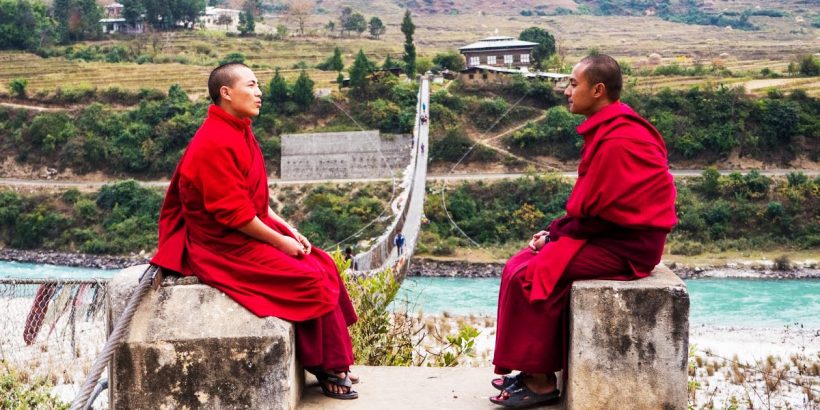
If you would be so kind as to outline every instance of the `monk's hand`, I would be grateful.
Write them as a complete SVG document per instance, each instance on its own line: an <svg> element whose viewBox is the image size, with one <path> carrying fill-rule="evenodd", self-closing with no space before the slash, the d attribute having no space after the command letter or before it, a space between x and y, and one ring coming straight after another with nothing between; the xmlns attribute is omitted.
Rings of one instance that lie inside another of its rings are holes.
<svg viewBox="0 0 820 410"><path fill-rule="evenodd" d="M310 254L312 247L312 246L308 239L303 235L299 232L294 230L293 232L297 240L304 248L304 253L306 254Z"/></svg>
<svg viewBox="0 0 820 410"><path fill-rule="evenodd" d="M528 246L534 254L539 251L545 245L548 240L549 236L549 231L539 231L533 235L531 240L528 245Z"/></svg>
<svg viewBox="0 0 820 410"><path fill-rule="evenodd" d="M288 255L296 257L302 256L306 253L305 251L305 247L295 239L289 236L282 236L282 237L277 247L282 251Z"/></svg>

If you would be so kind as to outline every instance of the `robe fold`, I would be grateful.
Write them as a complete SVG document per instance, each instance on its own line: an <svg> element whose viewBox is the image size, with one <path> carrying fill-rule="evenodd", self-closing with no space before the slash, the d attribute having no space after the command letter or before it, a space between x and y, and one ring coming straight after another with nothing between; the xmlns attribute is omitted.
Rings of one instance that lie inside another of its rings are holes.
<svg viewBox="0 0 820 410"><path fill-rule="evenodd" d="M358 320L333 260L326 252L314 247L310 254L299 257L289 256L274 246L250 237L238 230L257 217L265 224L282 235L296 237L285 225L269 216L269 196L267 176L261 151L250 127L251 121L238 119L213 104L204 122L193 138L180 161L173 176L160 212L158 250L151 262L161 267L187 276L195 275L204 283L218 289L259 317L274 316L294 322L329 324L314 340L300 340L302 347L321 346L330 336L334 346L348 351L341 354L348 363L333 366L341 368L353 363L347 327ZM301 331L297 323L297 337Z"/></svg>
<svg viewBox="0 0 820 410"><path fill-rule="evenodd" d="M562 319L567 307L569 291L573 280L598 279L630 280L647 276L660 260L666 236L677 221L674 206L676 192L672 175L668 172L667 151L663 139L654 127L625 104L617 101L591 116L576 129L584 138L576 182L568 199L565 216L555 220L549 225L550 241L535 255L526 248L510 259L504 269L499 297L498 324L494 362L498 373L507 373L512 369L543 373L561 370L565 351L562 340L565 324Z"/></svg>

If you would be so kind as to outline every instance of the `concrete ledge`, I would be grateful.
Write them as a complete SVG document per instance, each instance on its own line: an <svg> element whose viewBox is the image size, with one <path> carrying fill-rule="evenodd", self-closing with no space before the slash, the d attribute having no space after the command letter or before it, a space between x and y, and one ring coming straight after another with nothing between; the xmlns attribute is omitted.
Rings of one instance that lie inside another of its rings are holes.
<svg viewBox="0 0 820 410"><path fill-rule="evenodd" d="M296 363L293 326L288 322L277 318L258 318L218 290L202 284L176 285L149 290L134 316L127 339L117 350L110 365L110 401L112 409L289 409L294 409L298 403L304 381L304 373ZM111 324L120 315L146 264L125 269L113 278L109 286L109 312Z"/></svg>
<svg viewBox="0 0 820 410"><path fill-rule="evenodd" d="M658 266L650 277L634 281L582 281L574 283L571 296L570 325L569 373L565 404L567 409L687 409L687 379L689 298L684 282L667 268Z"/></svg>

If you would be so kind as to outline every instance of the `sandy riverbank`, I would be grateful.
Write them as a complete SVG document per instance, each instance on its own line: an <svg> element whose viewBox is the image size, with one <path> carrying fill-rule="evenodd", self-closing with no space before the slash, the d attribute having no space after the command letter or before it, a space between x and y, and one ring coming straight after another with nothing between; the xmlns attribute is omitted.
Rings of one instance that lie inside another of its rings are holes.
<svg viewBox="0 0 820 410"><path fill-rule="evenodd" d="M698 388L689 393L699 408L729 408L733 400L737 400L738 408L791 408L816 409L820 407L820 330L796 327L766 328L730 327L694 325L690 329L690 345L694 346L694 353L691 357L690 381L697 383ZM461 324L468 324L479 330L472 356L460 358L460 366L487 367L489 378L492 373L492 358L495 339L495 318L487 316L460 316L426 315L421 319L428 333L435 327L440 332L455 334ZM433 339L421 344L429 351L435 352L443 347Z"/></svg>

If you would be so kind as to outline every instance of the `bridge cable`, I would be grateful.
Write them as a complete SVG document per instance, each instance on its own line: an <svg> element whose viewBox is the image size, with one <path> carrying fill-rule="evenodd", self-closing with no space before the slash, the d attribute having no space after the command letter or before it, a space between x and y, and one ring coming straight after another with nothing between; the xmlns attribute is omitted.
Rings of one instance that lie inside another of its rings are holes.
<svg viewBox="0 0 820 410"><path fill-rule="evenodd" d="M104 346L102 351L97 357L86 379L81 388L80 394L75 398L71 406L71 410L83 410L90 407L89 399L100 377L102 372L108 364L116 349L126 335L131 321L140 301L147 292L156 278L160 268L155 265L151 265L142 273L138 286L132 291L125 308L118 318L116 323Z"/></svg>
<svg viewBox="0 0 820 410"><path fill-rule="evenodd" d="M484 136L490 131L514 109L519 105L522 100L527 96L524 94L486 129L482 133L476 141L471 145L451 168L447 175L453 174L455 170L461 163L483 139ZM463 231L455 221L447 208L445 195L446 187L446 180L442 184L440 194L442 202L442 206L446 216L451 224L456 230L473 244L476 248L482 248L482 246L472 239L468 234Z"/></svg>

